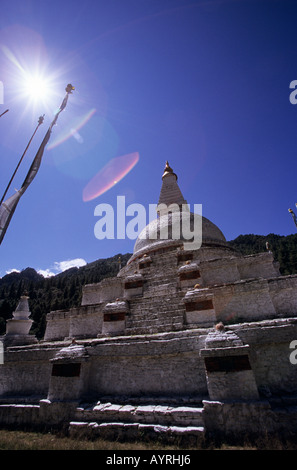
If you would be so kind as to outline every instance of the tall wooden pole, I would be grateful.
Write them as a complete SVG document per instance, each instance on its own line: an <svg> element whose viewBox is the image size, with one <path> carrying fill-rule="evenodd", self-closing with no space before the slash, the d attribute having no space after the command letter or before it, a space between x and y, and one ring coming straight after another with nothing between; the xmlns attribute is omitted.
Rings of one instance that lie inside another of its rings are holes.
<svg viewBox="0 0 297 470"><path fill-rule="evenodd" d="M0 116L1 117L10 110L8 109L4 111Z"/></svg>
<svg viewBox="0 0 297 470"><path fill-rule="evenodd" d="M6 195L14 177L30 145L40 125L43 123L44 119L44 115L39 117L38 123L30 139L24 152L21 157L15 170L7 186L0 202L0 206L1 205Z"/></svg>

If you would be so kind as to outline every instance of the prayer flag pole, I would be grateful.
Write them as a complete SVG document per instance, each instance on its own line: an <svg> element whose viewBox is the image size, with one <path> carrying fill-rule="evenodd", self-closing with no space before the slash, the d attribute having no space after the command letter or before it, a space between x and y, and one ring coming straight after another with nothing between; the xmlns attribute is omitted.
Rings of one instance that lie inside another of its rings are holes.
<svg viewBox="0 0 297 470"><path fill-rule="evenodd" d="M295 214L291 208L288 209L289 212L292 216L295 226L297 227L297 218ZM295 204L296 206L297 208L297 203Z"/></svg>
<svg viewBox="0 0 297 470"><path fill-rule="evenodd" d="M40 125L43 123L44 119L44 115L39 117L38 123L24 151L12 176L8 184L0 202L0 207L6 195L14 177L30 145Z"/></svg>
<svg viewBox="0 0 297 470"><path fill-rule="evenodd" d="M0 116L1 117L10 110L8 109L6 109Z"/></svg>
<svg viewBox="0 0 297 470"><path fill-rule="evenodd" d="M66 94L54 118L49 127L32 163L24 181L20 189L14 194L4 201L2 203L0 206L0 245L2 242L12 217L19 201L21 197L32 182L36 175L39 169L42 159L45 148L50 138L53 126L56 124L59 115L65 108L67 104L69 95L74 89L73 84L68 84L65 89L66 90Z"/></svg>

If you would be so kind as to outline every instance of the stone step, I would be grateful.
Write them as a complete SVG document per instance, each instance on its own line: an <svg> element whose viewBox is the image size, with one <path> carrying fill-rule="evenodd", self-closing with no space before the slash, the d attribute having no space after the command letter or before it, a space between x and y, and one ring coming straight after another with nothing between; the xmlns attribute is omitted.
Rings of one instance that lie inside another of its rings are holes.
<svg viewBox="0 0 297 470"><path fill-rule="evenodd" d="M178 315L168 315L164 316L160 315L160 316L155 314L151 315L147 313L148 314L136 315L135 315L127 317L127 323L140 324L144 325L155 324L172 323L179 322L183 322L184 315L182 313Z"/></svg>
<svg viewBox="0 0 297 470"><path fill-rule="evenodd" d="M144 311L136 313L132 312L127 318L129 318L140 321L147 320L158 320L158 321L175 319L179 318L183 318L184 314L184 311L180 310L181 311L175 310L177 311L165 312L156 312Z"/></svg>
<svg viewBox="0 0 297 470"><path fill-rule="evenodd" d="M175 426L185 427L190 426L199 427L203 426L203 407L175 406L175 407L163 405L131 405L113 404L109 402L107 403L99 403L92 407L78 407L75 414L75 419L78 421L89 422L94 421L99 422L109 422L132 423L156 425Z"/></svg>
<svg viewBox="0 0 297 470"><path fill-rule="evenodd" d="M125 318L130 321L137 322L139 323L147 321L147 320L156 323L160 323L160 324L169 322L170 323L176 320L181 322L184 317L184 312L171 312L167 314L163 314L163 312L158 313L160 314L147 312L143 312L138 314L131 314Z"/></svg>
<svg viewBox="0 0 297 470"><path fill-rule="evenodd" d="M164 325L159 325L157 329L157 327L152 325L144 327L145 326L140 326L136 327L132 325L131 327L127 327L125 331L126 331L126 335L143 335L159 333L174 332L184 330L184 326L180 324L166 324Z"/></svg>
<svg viewBox="0 0 297 470"><path fill-rule="evenodd" d="M182 305L184 308L184 304L180 304L177 302L172 303L172 295L167 298L165 294L164 295L158 296L154 295L150 296L145 296L137 298L138 302L137 305L135 302L135 308L139 305L146 305L147 308L150 307L152 308L158 306L166 307L167 308L171 306L176 306L178 305L181 309ZM147 303L147 299L151 300L150 301L149 306ZM131 301L132 305L134 304Z"/></svg>
<svg viewBox="0 0 297 470"><path fill-rule="evenodd" d="M175 314L181 314L185 311L181 309L174 309L170 310L160 307L159 309L156 305L155 308L147 307L149 308L141 308L130 310L130 315L133 316L146 317L147 315L154 316L166 316L170 317Z"/></svg>
<svg viewBox="0 0 297 470"><path fill-rule="evenodd" d="M185 311L184 309L177 309L179 308L173 309L165 310L161 308L160 309L156 308L151 309L151 308L136 309L138 310L133 309L127 316L127 318L133 319L141 321L149 319L150 321L155 319L161 321L164 319L168 319L170 320L173 318L183 318Z"/></svg>
<svg viewBox="0 0 297 470"><path fill-rule="evenodd" d="M136 305L144 305L148 308L149 307L153 309L153 308L157 306L161 306L168 309L168 307L175 305L178 305L178 303L172 302L172 296L167 294L164 294L160 296L153 294L148 295L145 293L142 298L137 299L141 301ZM149 303L148 305L148 301L149 299Z"/></svg>
<svg viewBox="0 0 297 470"><path fill-rule="evenodd" d="M204 427L199 426L165 426L150 424L133 423L111 422L106 423L88 422L71 421L69 427L69 436L76 439L81 438L101 438L109 440L117 440L121 441L136 440L158 440L158 442L180 444L195 446L204 440Z"/></svg>
<svg viewBox="0 0 297 470"><path fill-rule="evenodd" d="M172 305L172 303L168 301L164 302L150 302L150 300L148 304L145 300L143 302L139 303L136 305L134 304L130 305L130 313L145 312L160 313L158 312L162 311L165 313L170 312L168 311L173 312L177 310L183 310L184 312L185 308L184 305Z"/></svg>
<svg viewBox="0 0 297 470"><path fill-rule="evenodd" d="M159 295L147 295L145 292L144 295L140 297L133 297L130 301L130 310L136 310L139 308L144 307L152 310L162 308L166 311L169 309L177 309L175 308L181 309L186 307L183 301L183 296L179 299L175 299L173 304L171 295L167 296L165 294ZM149 303L147 302L149 298Z"/></svg>
<svg viewBox="0 0 297 470"><path fill-rule="evenodd" d="M177 291L177 285L170 285L166 284L166 285L159 283L161 284L156 284L145 287L142 295L148 297L154 295L160 295L158 296L165 295L171 295L176 293Z"/></svg>
<svg viewBox="0 0 297 470"><path fill-rule="evenodd" d="M14 403L8 404L0 404L0 425L17 426L29 425L34 422L38 421L39 413L39 405L26 404Z"/></svg>
<svg viewBox="0 0 297 470"><path fill-rule="evenodd" d="M155 272L145 276L146 283L144 284L147 286L159 286L157 285L175 286L176 288L178 278L178 274L177 271L173 272L171 271L167 267L161 271L160 272L156 271ZM163 277L162 279L162 275L163 273ZM163 283L162 281L163 278Z"/></svg>
<svg viewBox="0 0 297 470"><path fill-rule="evenodd" d="M138 321L140 322L134 322L128 323L127 321L125 332L126 335L132 335L137 334L136 331L146 331L150 329L151 328L156 333L158 329L158 332L162 333L166 331L170 332L171 331L176 331L183 330L184 328L184 323L181 319L180 321L170 322L147 322L145 325L144 322Z"/></svg>
<svg viewBox="0 0 297 470"><path fill-rule="evenodd" d="M140 321L148 319L152 320L155 319L159 320L166 319L170 319L179 317L182 318L185 312L184 310L175 310L165 311L161 310L159 311L147 309L142 309L144 310L134 311L130 312L127 316L127 318L135 319Z"/></svg>
<svg viewBox="0 0 297 470"><path fill-rule="evenodd" d="M157 333L164 333L178 331L184 329L178 326L167 325L162 327L158 327L136 328L130 328L126 329L126 334L129 335L149 335Z"/></svg>

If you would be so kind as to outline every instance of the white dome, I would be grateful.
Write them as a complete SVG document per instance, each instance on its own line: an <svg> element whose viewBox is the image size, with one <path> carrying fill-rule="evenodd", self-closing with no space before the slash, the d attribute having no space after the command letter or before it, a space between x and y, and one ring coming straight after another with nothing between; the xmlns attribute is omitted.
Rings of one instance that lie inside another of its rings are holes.
<svg viewBox="0 0 297 470"><path fill-rule="evenodd" d="M162 216L154 220L144 228L138 237L134 246L133 257L142 255L148 252L153 251L171 246L180 246L184 244L184 242L192 242L183 237L182 222L182 214L180 211L179 216L179 220L176 225L176 215L173 217L171 213ZM202 244L204 246L208 245L227 246L226 240L220 229L214 224L206 218L202 216ZM190 213L190 227L191 233L193 233L195 217L201 217L194 213ZM177 227L178 224L179 232L180 236L177 238L172 234L173 230L172 227ZM168 235L165 239L163 234L167 232L166 224L168 227Z"/></svg>

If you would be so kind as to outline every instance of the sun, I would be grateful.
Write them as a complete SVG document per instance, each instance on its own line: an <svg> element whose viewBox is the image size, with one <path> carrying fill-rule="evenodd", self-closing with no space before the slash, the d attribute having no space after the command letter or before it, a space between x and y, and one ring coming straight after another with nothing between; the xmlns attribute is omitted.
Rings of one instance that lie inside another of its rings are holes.
<svg viewBox="0 0 297 470"><path fill-rule="evenodd" d="M26 116L30 116L35 119L40 115L53 116L57 108L57 99L60 99L60 95L58 91L61 87L57 86L57 82L56 77L42 70L27 70L23 69L18 81L18 83L15 88L15 98L18 102L23 104L22 112L20 118L22 119Z"/></svg>
<svg viewBox="0 0 297 470"><path fill-rule="evenodd" d="M38 71L34 72L24 70L20 82L19 80L18 95L18 99L24 103L24 113L28 113L29 111L34 115L42 114L51 115L53 114L56 108L57 94L57 88L49 75Z"/></svg>
<svg viewBox="0 0 297 470"><path fill-rule="evenodd" d="M5 45L0 45L0 49L4 54L8 60L7 65L10 71L11 77L10 86L13 87L14 99L18 104L23 103L23 115L26 115L29 111L35 114L39 113L52 114L57 106L53 107L56 102L60 71L49 69L48 64L37 60L29 60L25 61L23 57L19 58Z"/></svg>
<svg viewBox="0 0 297 470"><path fill-rule="evenodd" d="M27 101L27 105L33 107L33 109L37 107L44 108L44 112L48 112L48 107L54 102L55 92L55 88L50 78L44 74L36 72L37 73L23 72L22 83L19 89L20 94L23 100Z"/></svg>
<svg viewBox="0 0 297 470"><path fill-rule="evenodd" d="M38 75L34 76L28 75L25 79L23 92L28 98L34 102L41 100L43 101L51 92L51 88L49 82L43 77Z"/></svg>

